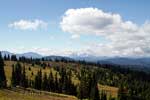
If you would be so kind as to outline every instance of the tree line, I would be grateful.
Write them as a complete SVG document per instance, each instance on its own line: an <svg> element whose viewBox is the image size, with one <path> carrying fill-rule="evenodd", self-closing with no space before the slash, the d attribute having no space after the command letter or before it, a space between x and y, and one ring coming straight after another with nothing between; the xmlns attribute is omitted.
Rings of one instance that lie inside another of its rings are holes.
<svg viewBox="0 0 150 100"><path fill-rule="evenodd" d="M55 75L51 72L47 73L43 73L40 69L35 76L35 79L31 80L26 74L25 66L21 66L20 62L12 66L12 75L11 84L13 87L17 86L21 86L25 88L29 87L41 90L59 93L62 93L76 96L80 99L85 99L87 98L91 100L106 100L107 98L106 93L102 91L99 91L97 83L98 84L99 84L118 87L119 88L118 97L116 100L149 100L150 98L150 74L142 71L133 70L129 68L124 68L120 66L116 65L106 64L94 63L82 61L69 61L64 59L60 60L56 59L55 62L75 63L81 66L82 66L79 71L78 72L76 67L68 69L64 67L60 67L60 66L54 68L58 71ZM4 70L4 61L2 60L8 60L28 63L32 64L33 67L35 63L36 64L39 65L44 68L46 66L52 66L43 62L48 60L44 59L34 59L30 58L22 57L17 58L15 55L2 57L0 53L0 88L6 88L7 86L7 82ZM74 85L71 79L72 75L72 71L75 71L76 75L80 82L80 84L76 85ZM110 98L110 100L114 100L114 98ZM54 60L50 60L48 61L52 61Z"/></svg>

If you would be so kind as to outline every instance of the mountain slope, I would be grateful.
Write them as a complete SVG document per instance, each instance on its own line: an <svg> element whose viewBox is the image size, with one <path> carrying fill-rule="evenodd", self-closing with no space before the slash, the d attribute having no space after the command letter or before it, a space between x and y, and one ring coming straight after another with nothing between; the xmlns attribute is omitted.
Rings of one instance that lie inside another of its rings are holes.
<svg viewBox="0 0 150 100"><path fill-rule="evenodd" d="M24 53L20 54L17 54L6 51L1 51L3 57L4 56L7 55L5 56L10 55L11 56L12 55L16 55L18 57L22 57L23 56L27 58L32 58L30 57L35 58L42 58L43 56L37 53L31 52Z"/></svg>

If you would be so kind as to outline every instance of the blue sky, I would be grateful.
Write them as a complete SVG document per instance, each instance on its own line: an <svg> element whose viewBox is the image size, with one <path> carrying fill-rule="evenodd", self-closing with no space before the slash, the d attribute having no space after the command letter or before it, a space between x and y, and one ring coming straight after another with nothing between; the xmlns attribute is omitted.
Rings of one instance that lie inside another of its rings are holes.
<svg viewBox="0 0 150 100"><path fill-rule="evenodd" d="M150 12L149 14L150 5L149 7L150 1L148 0L52 0L1 0L0 7L0 49L15 52L38 51L38 53L41 53L46 54L46 53L50 54L51 50L57 51L57 50L61 53L67 50L72 51L70 52L77 51L87 51L85 52L96 54L91 48L94 48L90 45L98 46L101 42L101 45L105 45L108 42L112 41L112 40L102 35L95 35L94 32L96 31L91 31L91 34L76 34L76 38L71 38L75 33L69 30L63 30L61 25L60 24L62 21L66 12L70 9L74 9L74 10L83 8L84 10L87 8L97 8L95 9L101 10L105 13L110 13L119 14L124 22L129 21L136 24L136 25L141 27L145 22L146 21L150 19ZM34 30L30 29L24 29L16 28L14 25L15 21L16 22L22 21L21 20L33 22L36 20L40 20L47 24L46 28L42 28L38 27ZM143 51L145 50L143 46L139 45L135 47L137 48L140 47ZM67 14L65 18L68 18ZM11 28L9 25L12 24ZM100 48L94 47L98 49ZM129 47L125 47L128 48L129 50ZM115 51L117 52L116 48Z"/></svg>

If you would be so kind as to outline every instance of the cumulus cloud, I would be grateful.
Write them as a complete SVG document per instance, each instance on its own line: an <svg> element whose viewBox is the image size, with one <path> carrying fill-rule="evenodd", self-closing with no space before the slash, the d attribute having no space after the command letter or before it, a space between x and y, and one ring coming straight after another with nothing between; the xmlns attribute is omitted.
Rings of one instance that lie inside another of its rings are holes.
<svg viewBox="0 0 150 100"><path fill-rule="evenodd" d="M47 27L47 23L41 20L37 19L33 20L34 21L28 20L20 19L22 20L16 21L8 25L9 27L22 30L36 30L40 28L41 29L45 29Z"/></svg>
<svg viewBox="0 0 150 100"><path fill-rule="evenodd" d="M92 51L93 54L105 55L116 56L150 56L150 30L150 22L148 21L147 21L142 25L137 25L137 24L127 20L128 21L123 20L123 18L118 14L109 12L105 12L100 9L94 8L80 8L78 9L68 9L65 13L61 20L60 25L63 31L70 33L74 34L72 35L90 34L98 36L102 36L106 39L110 41L109 42L101 44L95 44L95 47L91 46L88 50Z"/></svg>

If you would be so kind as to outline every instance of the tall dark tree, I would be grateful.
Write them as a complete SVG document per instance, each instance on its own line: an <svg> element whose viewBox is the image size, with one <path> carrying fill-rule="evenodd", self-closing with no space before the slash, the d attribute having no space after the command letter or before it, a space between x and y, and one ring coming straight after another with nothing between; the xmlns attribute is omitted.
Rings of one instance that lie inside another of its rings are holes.
<svg viewBox="0 0 150 100"><path fill-rule="evenodd" d="M58 77L58 73L56 71L55 78L55 85L54 83L55 87L55 92L59 92L59 84Z"/></svg>
<svg viewBox="0 0 150 100"><path fill-rule="evenodd" d="M90 90L90 99L93 100L100 100L100 96L98 86L97 80L96 76L97 76L95 72L94 72L92 76L89 81L90 85L89 83L89 88L92 88L88 90ZM106 100L104 98L101 100Z"/></svg>
<svg viewBox="0 0 150 100"><path fill-rule="evenodd" d="M15 65L13 63L12 68L12 75L11 80L11 84L14 88L16 85L16 77L15 73L16 75L15 70Z"/></svg>
<svg viewBox="0 0 150 100"><path fill-rule="evenodd" d="M96 84L91 90L91 94L90 99L93 100L100 100L99 92L98 87ZM103 98L102 100L104 100Z"/></svg>
<svg viewBox="0 0 150 100"><path fill-rule="evenodd" d="M101 95L101 100L107 100L107 96L105 92L102 92Z"/></svg>
<svg viewBox="0 0 150 100"><path fill-rule="evenodd" d="M28 86L28 79L26 75L25 66L23 66L23 70L21 78L21 85L22 87L27 88Z"/></svg>
<svg viewBox="0 0 150 100"><path fill-rule="evenodd" d="M44 75L42 85L42 89L44 90L48 90L48 84L47 73L44 73Z"/></svg>
<svg viewBox="0 0 150 100"><path fill-rule="evenodd" d="M52 72L50 72L48 79L48 90L52 92L53 92L55 88L54 87L54 78Z"/></svg>
<svg viewBox="0 0 150 100"><path fill-rule="evenodd" d="M16 55L12 55L11 57L11 61L17 61L17 59Z"/></svg>
<svg viewBox="0 0 150 100"><path fill-rule="evenodd" d="M8 62L10 59L10 55L8 53L7 58Z"/></svg>
<svg viewBox="0 0 150 100"><path fill-rule="evenodd" d="M18 61L17 64L15 66L15 75L16 81L16 85L21 85L22 72L22 67L20 63Z"/></svg>
<svg viewBox="0 0 150 100"><path fill-rule="evenodd" d="M86 80L88 80L87 75L88 77L88 73L84 68L82 70L81 68L81 73L80 77L81 75L80 80L80 84L78 90L78 98L81 99L89 98L90 95L88 90L90 87L89 86L89 82Z"/></svg>
<svg viewBox="0 0 150 100"><path fill-rule="evenodd" d="M6 83L6 78L4 68L4 62L0 51L0 88L5 88L7 84Z"/></svg>
<svg viewBox="0 0 150 100"><path fill-rule="evenodd" d="M5 53L4 58L4 60L7 60L7 57Z"/></svg>
<svg viewBox="0 0 150 100"><path fill-rule="evenodd" d="M40 90L42 89L42 72L40 68L40 72L39 70L35 78L34 84L34 88Z"/></svg>

